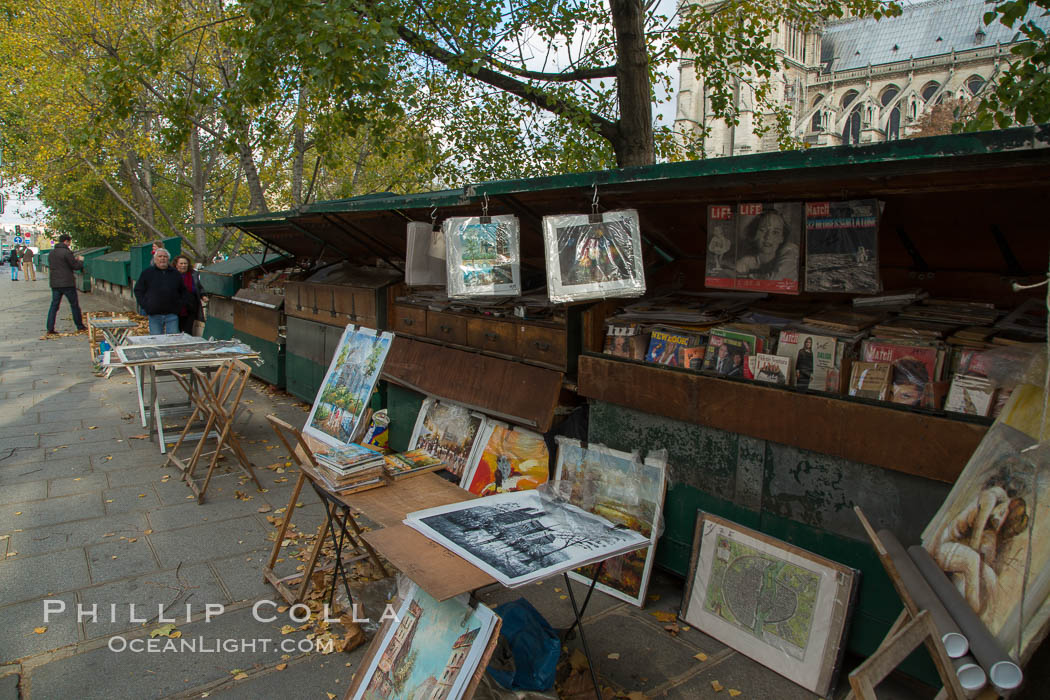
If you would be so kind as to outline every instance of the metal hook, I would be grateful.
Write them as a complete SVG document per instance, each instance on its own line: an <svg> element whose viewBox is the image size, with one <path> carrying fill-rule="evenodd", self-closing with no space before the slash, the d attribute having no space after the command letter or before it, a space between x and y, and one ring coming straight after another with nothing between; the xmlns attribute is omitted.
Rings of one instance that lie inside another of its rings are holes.
<svg viewBox="0 0 1050 700"><path fill-rule="evenodd" d="M433 226L436 226L437 212L437 210L436 206L432 208L430 215L431 221Z"/></svg>
<svg viewBox="0 0 1050 700"><path fill-rule="evenodd" d="M598 189L598 185L595 181L593 185L592 210L592 214L598 214L598 204L599 200Z"/></svg>
<svg viewBox="0 0 1050 700"><path fill-rule="evenodd" d="M482 214L483 217L488 217L489 205L489 198L487 193L483 193Z"/></svg>

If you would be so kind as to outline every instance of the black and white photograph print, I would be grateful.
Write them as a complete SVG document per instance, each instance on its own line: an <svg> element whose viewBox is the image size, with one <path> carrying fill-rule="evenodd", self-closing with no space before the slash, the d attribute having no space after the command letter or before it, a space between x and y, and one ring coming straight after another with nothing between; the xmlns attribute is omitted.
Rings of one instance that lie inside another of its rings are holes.
<svg viewBox="0 0 1050 700"><path fill-rule="evenodd" d="M648 546L649 539L627 527L617 527L605 519L568 504L545 498L535 490L501 494L410 513L403 522L477 566L507 587L516 587L559 573Z"/></svg>
<svg viewBox="0 0 1050 700"><path fill-rule="evenodd" d="M879 203L875 200L853 200L834 202L806 202L806 246L805 291L813 292L876 293L881 290L878 257L878 241Z"/></svg>
<svg viewBox="0 0 1050 700"><path fill-rule="evenodd" d="M638 213L634 209L602 213L600 221L593 221L587 214L547 216L543 221L548 280L548 291L551 301L564 302L595 298L640 296L645 291Z"/></svg>
<svg viewBox="0 0 1050 700"><path fill-rule="evenodd" d="M799 268L802 225L802 210L800 202L744 202L709 206L707 214L707 256L705 282L706 287L789 294L799 294Z"/></svg>

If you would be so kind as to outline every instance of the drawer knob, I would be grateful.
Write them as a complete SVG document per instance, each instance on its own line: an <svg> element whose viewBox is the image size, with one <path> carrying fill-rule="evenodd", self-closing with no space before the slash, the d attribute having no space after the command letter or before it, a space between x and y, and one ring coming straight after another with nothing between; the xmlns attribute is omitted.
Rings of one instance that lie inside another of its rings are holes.
<svg viewBox="0 0 1050 700"><path fill-rule="evenodd" d="M440 330L446 334L451 332L452 331L452 327L447 325L440 325Z"/></svg>
<svg viewBox="0 0 1050 700"><path fill-rule="evenodd" d="M493 341L497 340L499 337L498 333L492 332L486 332L485 331L484 336L490 340Z"/></svg>
<svg viewBox="0 0 1050 700"><path fill-rule="evenodd" d="M404 318L406 319L402 319L403 323L403 325L408 326L413 326L414 324L414 319L408 318Z"/></svg>
<svg viewBox="0 0 1050 700"><path fill-rule="evenodd" d="M546 351L550 350L550 343L546 342L536 341L532 344L539 350L542 351Z"/></svg>

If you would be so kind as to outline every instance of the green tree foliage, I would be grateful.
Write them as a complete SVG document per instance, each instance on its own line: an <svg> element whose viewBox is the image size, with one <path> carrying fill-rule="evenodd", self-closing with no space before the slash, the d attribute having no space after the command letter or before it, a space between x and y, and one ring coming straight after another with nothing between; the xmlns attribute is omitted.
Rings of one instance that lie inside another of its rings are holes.
<svg viewBox="0 0 1050 700"><path fill-rule="evenodd" d="M1005 2L995 2L993 8L983 16L986 26L998 22L1016 31L1023 41L1011 48L1013 59L1000 74L995 84L981 94L981 99L972 116L956 123L955 130L984 130L1018 124L1050 122L1050 41L1045 30L1037 24L1037 18L1045 27L1047 15L1050 11L1050 0L1009 0Z"/></svg>
<svg viewBox="0 0 1050 700"><path fill-rule="evenodd" d="M246 54L244 98L248 104L270 98L300 69L354 122L359 123L378 112L395 120L422 115L440 129L453 159L445 175L451 179L525 176L600 167L637 165L697 155L695 144L681 144L667 125L654 125L652 106L661 93L673 98L667 73L681 59L695 61L716 113L734 123L737 117L732 96L742 80L753 86L758 109L774 114L766 127L776 129L787 146L787 114L775 105L769 81L782 67L780 56L768 46L770 38L785 22L805 31L829 17L899 14L898 4L881 0L733 0L714 5L681 4L672 17L659 11L656 2L628 0L240 0L249 21L242 36ZM391 85L414 86L400 102L387 100Z"/></svg>

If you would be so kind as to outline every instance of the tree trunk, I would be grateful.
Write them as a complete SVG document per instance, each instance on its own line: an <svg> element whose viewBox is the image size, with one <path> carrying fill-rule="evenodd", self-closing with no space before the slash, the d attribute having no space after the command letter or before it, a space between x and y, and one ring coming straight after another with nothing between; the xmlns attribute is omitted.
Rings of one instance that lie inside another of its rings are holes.
<svg viewBox="0 0 1050 700"><path fill-rule="evenodd" d="M261 214L269 212L263 192L259 175L251 149L243 139L238 139L238 148L241 167L244 173L249 192L250 199L249 206L253 213Z"/></svg>
<svg viewBox="0 0 1050 700"><path fill-rule="evenodd" d="M195 247L198 254L203 255L207 253L207 235L205 227L205 196L206 176L201 158L199 134L195 126L190 130L189 141L191 164L191 183L193 218Z"/></svg>
<svg viewBox="0 0 1050 700"><path fill-rule="evenodd" d="M618 95L620 109L619 138L613 141L618 166L623 167L655 164L655 149L652 119L651 85L644 31L644 0L609 0L616 38Z"/></svg>
<svg viewBox="0 0 1050 700"><path fill-rule="evenodd" d="M301 83L300 87L294 131L293 144L292 179L292 201L295 208L303 206L303 175L305 155L305 91Z"/></svg>

